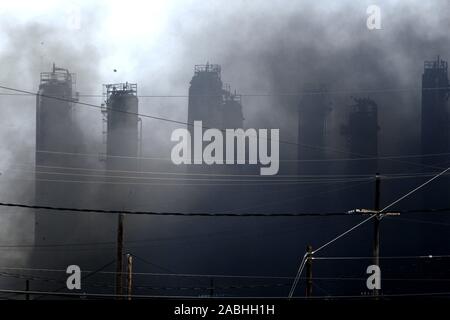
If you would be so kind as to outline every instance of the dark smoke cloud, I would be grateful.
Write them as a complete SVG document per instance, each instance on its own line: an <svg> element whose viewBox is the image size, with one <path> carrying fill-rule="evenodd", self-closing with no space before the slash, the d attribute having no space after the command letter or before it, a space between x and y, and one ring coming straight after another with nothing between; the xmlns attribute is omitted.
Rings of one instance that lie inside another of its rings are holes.
<svg viewBox="0 0 450 320"><path fill-rule="evenodd" d="M369 31L366 27L366 11L369 1L259 1L178 1L171 6L157 43L149 46L145 39L119 46L120 39L111 39L98 32L108 11L105 3L82 9L83 23L81 32L70 31L48 20L36 22L17 23L13 16L2 20L1 28L6 44L0 53L0 83L21 88L37 90L39 72L48 71L52 61L77 73L78 89L81 93L101 93L101 84L113 81L137 81L140 94L186 95L195 64L217 63L222 65L222 78L240 93L293 93L301 91L306 83L325 83L332 91L344 93L334 95L329 139L331 146L345 150L344 138L338 134L339 127L345 123L351 96L371 96L380 106L380 154L417 152L420 109L420 91L403 91L390 94L362 93L358 91L400 88L419 88L423 61L441 55L446 59L450 56L449 27L449 5L446 1L420 2L379 1L382 17L382 30ZM35 119L34 99L28 97L12 98L2 97L2 117L0 124L7 123L13 126L1 126L2 168L8 169L16 160L33 162ZM246 127L281 128L281 140L297 140L297 109L299 97L275 95L268 97L243 97ZM154 236L185 232L188 228L192 234L210 227L211 232L220 228L245 231L248 225L220 220L217 225L178 220L176 231L151 219L145 220L130 219L135 239L151 232ZM178 125L143 118L143 156L170 158L170 134ZM140 98L140 112L182 121L187 121L187 98ZM79 106L77 116L89 150L96 153L103 147L100 111ZM154 195L135 206L147 210L179 210L184 207L177 200L186 200L190 194L173 194L171 189L159 189L145 189L145 196ZM126 45L133 54L127 57L135 67L132 72L118 68L118 75L112 75L111 70L116 67L108 61L114 53L112 43L121 48ZM18 199L31 199L32 183L23 182L0 187L0 192L5 195L21 195ZM2 231L1 238L17 241L26 239L21 220ZM300 245L293 245L280 251L280 262L295 265ZM150 252L166 263L184 263L183 254L174 258L160 247ZM182 172L183 168L176 168L168 161L146 163L146 168ZM199 264L201 254L213 248L201 248L186 265L186 270ZM283 146L281 157L292 158L297 154L294 146ZM317 227L303 232L300 244L316 236ZM268 223L254 222L253 229L263 232L273 226ZM239 245L220 242L220 247L229 253ZM268 264L263 257L268 252L255 252L251 257ZM264 249L277 255L277 246L265 242ZM283 199L281 192L263 199L268 202ZM242 269L251 269L249 260L236 253L242 260ZM210 264L221 267L227 272L228 262L220 260ZM249 196L248 203L250 207L262 199ZM85 99L89 102L101 104L101 98Z"/></svg>
<svg viewBox="0 0 450 320"><path fill-rule="evenodd" d="M326 2L315 3L308 1L289 3L277 1L258 5L239 0L225 9L212 4L203 9L186 9L181 12L189 17L185 28L177 29L181 40L190 56L202 58L216 61L222 64L224 76L238 91L254 93L293 93L301 91L305 83L324 83L333 91L356 91L346 95L337 95L338 104L333 115L345 119L346 106L351 103L350 96L369 95L379 103L383 136L390 136L399 118L406 122L413 121L415 125L409 126L404 136L394 135L394 140L382 146L388 154L395 146L402 144L404 137L417 135L420 94L418 90L389 96L387 102L384 95L358 93L358 91L400 88L419 88L424 59L434 59L439 53L445 58L449 51L448 36L445 31L449 23L445 17L449 10L448 3L437 1L426 5L385 1L378 2L382 16L382 30L369 31L366 27L366 8L371 2ZM244 111L249 124L288 128L281 133L288 140L296 140L296 109L298 98L273 97L268 99L244 98ZM393 96L398 101L394 105L391 101Z"/></svg>
<svg viewBox="0 0 450 320"><path fill-rule="evenodd" d="M60 67L68 68L72 72L76 72L82 81L78 88L83 91L90 91L98 87L98 72L97 68L100 57L97 45L89 32L77 32L67 27L64 20L39 18L24 21L3 13L0 24L0 31L3 41L0 53L0 62L1 66L0 83L4 86L37 92L40 72L50 71L53 62ZM15 96L1 95L2 116L0 120L1 167L2 181L0 191L2 201L34 203L34 167L36 100L34 96L19 95ZM5 214L0 217L1 225L0 240L1 244L28 244L34 242L34 212L2 208ZM22 265L30 256L31 250L25 248L17 250L5 250L1 264ZM92 121L91 114L76 114L79 118L80 134L98 125ZM86 18L85 24L86 29L95 28L96 20ZM93 141L100 139L93 134L86 139ZM86 16L93 18L92 12L86 12ZM5 93L18 94L10 91L0 90Z"/></svg>

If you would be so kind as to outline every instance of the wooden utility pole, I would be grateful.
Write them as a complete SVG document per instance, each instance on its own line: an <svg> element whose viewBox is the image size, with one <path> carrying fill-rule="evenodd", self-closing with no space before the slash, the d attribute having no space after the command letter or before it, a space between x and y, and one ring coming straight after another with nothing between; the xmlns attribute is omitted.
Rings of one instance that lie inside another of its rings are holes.
<svg viewBox="0 0 450 320"><path fill-rule="evenodd" d="M123 262L123 222L124 216L121 212L118 216L117 240L117 247L116 268L116 295L123 295L122 284Z"/></svg>
<svg viewBox="0 0 450 320"><path fill-rule="evenodd" d="M127 254L127 288L128 300L131 300L132 290L132 269L133 259L131 254Z"/></svg>
<svg viewBox="0 0 450 320"><path fill-rule="evenodd" d="M306 264L306 297L311 297L312 295L312 287L313 283L312 278L312 246L308 245L306 249L307 249Z"/></svg>
<svg viewBox="0 0 450 320"><path fill-rule="evenodd" d="M28 278L26 281L26 287L25 289L27 293L26 296L26 300L30 300L30 296L28 292L29 292L30 288L29 283L30 285L30 281Z"/></svg>
<svg viewBox="0 0 450 320"><path fill-rule="evenodd" d="M375 177L375 202L374 209L353 209L347 212L350 214L354 214L371 215L374 221L373 248L373 265L379 266L380 244L380 225L381 219L385 216L398 216L401 214L398 212L384 212L380 213L380 188L381 180L378 172ZM378 289L373 289L373 295L376 296L379 294Z"/></svg>
<svg viewBox="0 0 450 320"><path fill-rule="evenodd" d="M210 279L210 297L213 297L214 295L214 279L212 276Z"/></svg>
<svg viewBox="0 0 450 320"><path fill-rule="evenodd" d="M374 206L375 214L374 223L373 246L373 264L379 267L380 244L380 226L381 214L379 213L380 209L380 176L377 172L375 179L375 202ZM378 289L374 289L373 292L374 295L378 295Z"/></svg>

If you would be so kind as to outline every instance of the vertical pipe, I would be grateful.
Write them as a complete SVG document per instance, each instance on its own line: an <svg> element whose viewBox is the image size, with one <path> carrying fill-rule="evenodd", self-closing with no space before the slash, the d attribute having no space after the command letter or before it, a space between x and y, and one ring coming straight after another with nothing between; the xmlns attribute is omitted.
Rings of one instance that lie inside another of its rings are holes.
<svg viewBox="0 0 450 320"><path fill-rule="evenodd" d="M210 297L213 297L214 295L214 278L211 277L210 280Z"/></svg>
<svg viewBox="0 0 450 320"><path fill-rule="evenodd" d="M311 297L312 295L312 246L308 245L307 247L306 268L306 275L307 279L306 280L306 297Z"/></svg>
<svg viewBox="0 0 450 320"><path fill-rule="evenodd" d="M122 255L123 247L123 217L124 217L122 213L121 212L118 216L117 240L117 247L116 268L116 295L123 295L122 286L123 258L122 260L123 254Z"/></svg>
<svg viewBox="0 0 450 320"><path fill-rule="evenodd" d="M373 250L373 264L377 266L379 266L380 243L380 215L378 212L380 209L380 177L379 173L376 174L375 183L375 206L376 216L374 220L374 227ZM373 294L374 292L374 295L378 295L378 290L374 288Z"/></svg>
<svg viewBox="0 0 450 320"><path fill-rule="evenodd" d="M26 296L26 300L30 300L30 296L28 292L30 288L30 281L28 278L26 281L26 287L25 289L27 293Z"/></svg>
<svg viewBox="0 0 450 320"><path fill-rule="evenodd" d="M127 254L127 288L128 300L131 300L132 290L132 269L133 259L131 254Z"/></svg>

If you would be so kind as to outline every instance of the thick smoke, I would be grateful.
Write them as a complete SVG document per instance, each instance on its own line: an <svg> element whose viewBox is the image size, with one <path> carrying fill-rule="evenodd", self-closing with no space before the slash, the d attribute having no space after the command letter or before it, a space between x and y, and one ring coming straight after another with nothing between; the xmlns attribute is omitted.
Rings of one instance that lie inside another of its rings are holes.
<svg viewBox="0 0 450 320"><path fill-rule="evenodd" d="M77 89L89 92L98 88L98 64L100 57L97 45L89 32L79 32L68 27L67 20L59 18L49 19L45 16L30 20L22 20L5 12L1 16L0 29L2 40L0 55L1 67L0 82L2 86L15 88L35 93L38 89L40 72L50 71L53 63L60 67L68 68L72 72L76 72L82 80ZM1 106L2 110L1 125L1 176L2 182L0 188L1 200L5 202L15 202L32 204L34 200L34 172L36 125L36 96L1 89ZM29 210L21 210L10 208L3 208L0 220L1 229L0 242L7 247L2 248L2 265L20 266L28 265L32 250L30 246L34 241L34 212ZM78 114L79 133L90 132L89 128L96 127L97 123L92 120L91 114ZM86 31L95 27L95 19L84 19ZM87 139L91 144L100 139L94 134L90 134ZM92 16L91 11L86 11L86 17ZM8 248L8 245L20 245L16 248ZM62 12L62 16L66 18L66 12Z"/></svg>
<svg viewBox="0 0 450 320"><path fill-rule="evenodd" d="M51 17L34 21L18 22L14 16L0 20L5 39L1 45L0 60L1 65L0 84L37 91L39 73L50 69L52 62L77 74L77 90L86 94L101 95L101 84L111 82L138 82L138 95L169 95L182 97L158 98L140 98L140 113L182 121L187 121L187 92L194 64L217 63L222 66L222 79L240 94L274 94L266 96L243 96L243 107L246 127L281 128L281 139L295 142L297 138L297 109L300 96L291 95L303 90L305 83L325 83L334 96L327 138L331 147L345 149L345 138L339 134L340 125L345 124L351 96L369 96L379 104L380 154L418 153L420 121L420 80L424 60L433 59L440 54L446 60L450 55L447 17L450 12L448 2L436 1L425 4L419 1L408 2L380 1L382 30L369 31L366 26L366 7L373 2L336 1L276 1L264 2L234 1L222 2L176 1L167 7L158 37L150 40L130 36L131 40L110 37L102 23L109 12L107 3L82 8L81 30L68 30L62 21L52 22ZM34 156L35 102L32 96L2 96L1 141L2 171L20 163L28 163L27 169L31 170ZM267 253L277 254L277 245L265 239L264 246L248 258L241 252L232 252L239 248L238 241L227 243L226 238L215 247L207 243L195 244L201 247L188 264L183 260L190 245L180 249L179 244L161 246L148 253L172 267L184 263L186 269L209 263L225 272L251 269L251 258L260 261L264 268L271 269ZM162 237L203 232L205 228L227 232L267 231L273 225L263 222L239 223L222 220L202 222L177 220L177 228L169 227L171 220L132 218L128 224L134 239L148 238L147 234ZM160 187L143 187L141 198L147 198L130 205L130 209L178 211L183 210L189 198L191 189ZM170 136L172 130L180 125L143 117L143 157L170 159ZM78 106L76 116L89 151L96 154L103 148L101 115L98 109ZM1 199L32 200L33 182L14 180L18 178L32 179L33 173L12 172L0 177L5 183L0 185ZM23 228L23 222L32 216L25 213L21 218L0 217L8 227L1 232L1 243L30 241L29 231L32 223ZM291 236L300 243L279 251L280 264L294 266L305 241L317 237L316 233L304 229L301 237ZM253 208L262 202L278 202L293 194L293 190L260 196L254 190L245 195L247 207ZM241 268L223 258L201 261L201 254L219 249L241 260ZM145 170L184 172L182 168L176 168L168 161L145 161ZM281 158L295 159L297 151L294 145L283 145ZM101 97L81 97L80 100L100 105ZM133 12L126 12L131 15L116 23L126 26L126 21L133 19ZM231 202L226 208L216 208L220 211L236 209ZM275 271L288 272L292 269L283 265ZM286 220L280 223L280 230L292 223ZM213 191L201 188L201 192L215 196ZM282 167L281 172L292 172L292 168ZM246 248L259 242L253 238ZM327 229L324 238L335 233ZM92 166L99 166L94 158ZM256 208L263 211L267 206Z"/></svg>

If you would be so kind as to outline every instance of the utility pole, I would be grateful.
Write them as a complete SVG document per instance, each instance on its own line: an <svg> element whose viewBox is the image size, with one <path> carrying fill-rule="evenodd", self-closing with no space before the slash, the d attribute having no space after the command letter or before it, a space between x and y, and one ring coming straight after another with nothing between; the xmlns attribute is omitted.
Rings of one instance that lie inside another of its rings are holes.
<svg viewBox="0 0 450 320"><path fill-rule="evenodd" d="M123 222L124 216L121 212L118 216L117 240L117 247L116 268L116 295L122 295L123 293L122 288L122 284L123 262Z"/></svg>
<svg viewBox="0 0 450 320"><path fill-rule="evenodd" d="M210 279L210 297L213 297L214 295L214 279L212 276Z"/></svg>
<svg viewBox="0 0 450 320"><path fill-rule="evenodd" d="M306 297L311 297L312 295L312 283L313 285L312 278L312 246L310 245L308 245L306 249L307 249L306 264Z"/></svg>
<svg viewBox="0 0 450 320"><path fill-rule="evenodd" d="M131 300L132 290L132 269L133 259L131 254L127 254L127 286L128 300Z"/></svg>
<svg viewBox="0 0 450 320"><path fill-rule="evenodd" d="M373 265L377 265L379 268L379 262L380 240L380 225L381 219L385 216L398 216L401 214L398 212L384 212L380 213L380 189L381 181L379 173L376 173L375 180L375 200L374 209L355 209L348 211L349 214L353 214L370 215L374 218L373 251ZM373 295L376 296L379 294L378 289L373 289Z"/></svg>
<svg viewBox="0 0 450 320"><path fill-rule="evenodd" d="M28 292L29 292L30 286L29 287L30 281L29 279L26 279L26 287L25 289L27 293L26 296L26 300L30 300L30 296Z"/></svg>
<svg viewBox="0 0 450 320"><path fill-rule="evenodd" d="M374 222L373 247L373 264L379 267L380 244L380 230L381 214L379 213L380 209L380 186L381 182L379 173L376 173L375 182L375 198L374 196L375 202L374 206L375 214ZM378 289L374 289L373 292L374 295L378 295Z"/></svg>

